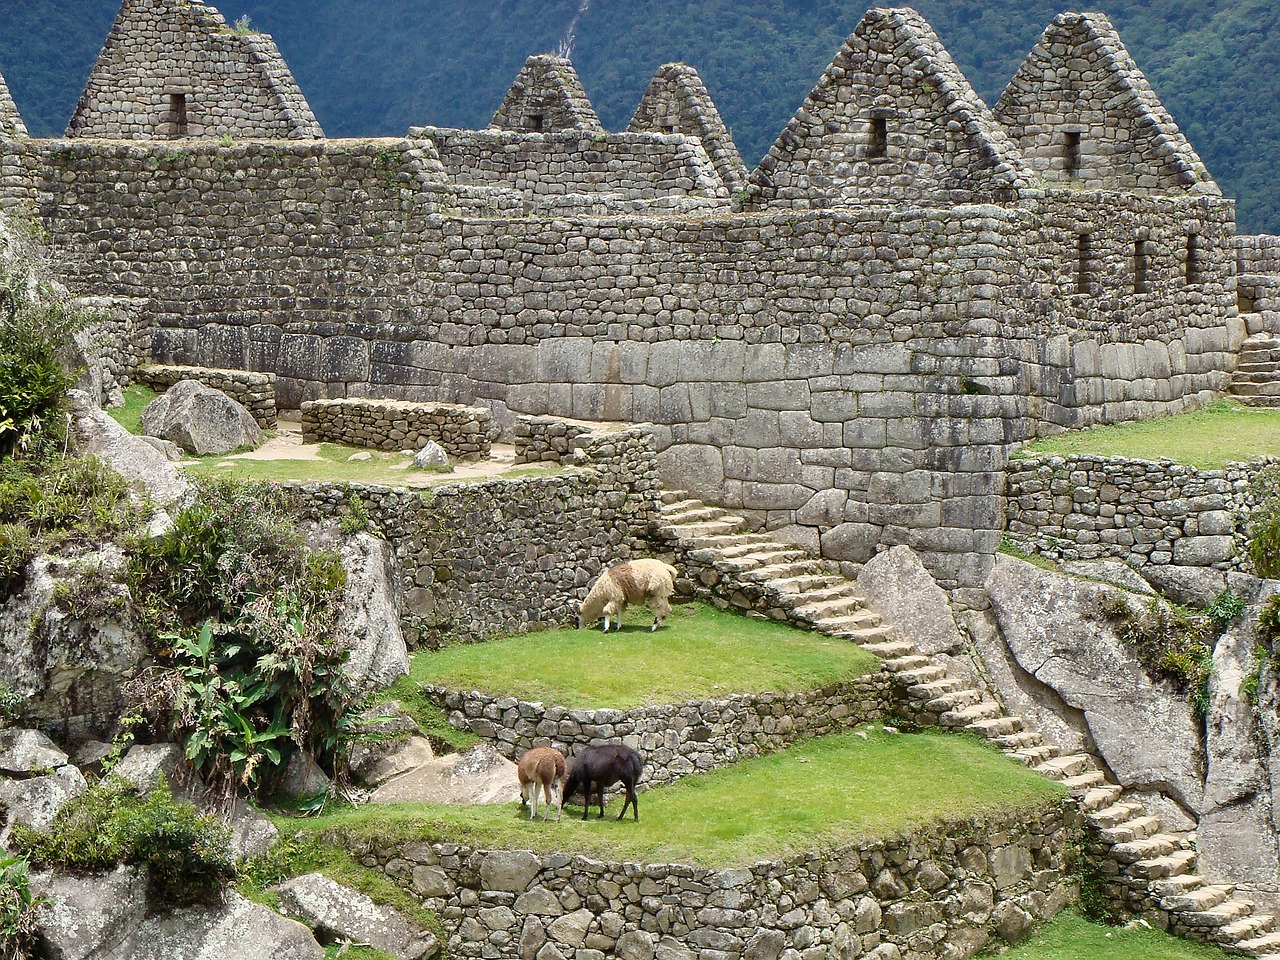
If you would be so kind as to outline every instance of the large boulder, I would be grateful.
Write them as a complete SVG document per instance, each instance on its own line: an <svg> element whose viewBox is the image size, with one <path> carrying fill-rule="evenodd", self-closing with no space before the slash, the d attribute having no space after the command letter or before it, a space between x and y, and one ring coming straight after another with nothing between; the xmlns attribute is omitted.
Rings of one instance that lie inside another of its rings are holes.
<svg viewBox="0 0 1280 960"><path fill-rule="evenodd" d="M336 639L351 651L346 667L349 675L358 688L367 692L387 687L409 671L408 649L400 625L401 589L393 548L385 541L365 532L349 538L338 549L347 577L342 603L335 630Z"/></svg>
<svg viewBox="0 0 1280 960"><path fill-rule="evenodd" d="M180 470L163 454L142 438L132 435L90 400L89 396L80 391L70 391L72 425L78 451L97 456L128 481L135 493L148 496L158 505L167 506L179 500L189 493L191 486L183 477Z"/></svg>
<svg viewBox="0 0 1280 960"><path fill-rule="evenodd" d="M193 380L184 380L176 384L149 405L143 413L141 423L143 431L151 436L171 441L188 452L203 456L226 454L242 448L255 448L263 442L263 432L248 410L226 394Z"/></svg>
<svg viewBox="0 0 1280 960"><path fill-rule="evenodd" d="M75 766L67 764L43 775L24 779L0 780L0 807L4 812L4 823L0 835L0 847L5 844L13 827L17 825L40 832L48 832L57 814L65 804L87 792L87 781Z"/></svg>
<svg viewBox="0 0 1280 960"><path fill-rule="evenodd" d="M344 886L320 874L308 874L287 881L278 887L281 907L284 912L301 920L311 927L322 942L349 942L363 944L405 960L419 960L437 955L442 947L434 933L420 929L396 910L376 903L367 896Z"/></svg>
<svg viewBox="0 0 1280 960"><path fill-rule="evenodd" d="M144 920L148 907L146 874L132 867L120 867L111 872L76 876L46 872L32 873L32 890L51 901L41 914L37 934L40 955L55 960L89 960L109 954Z"/></svg>
<svg viewBox="0 0 1280 960"><path fill-rule="evenodd" d="M71 741L111 735L123 711L122 682L135 674L148 652L141 633L129 611L127 587L120 583L124 555L111 546L76 559L37 557L28 567L23 590L0 605L0 677L25 699L18 712L21 719ZM91 597L90 607L83 610L58 599L68 591L70 595Z"/></svg>
<svg viewBox="0 0 1280 960"><path fill-rule="evenodd" d="M894 627L901 637L914 643L926 655L958 652L964 645L964 640L958 629L946 593L941 589L913 550L909 546L900 545L881 552L864 565L857 578L858 587L872 608Z"/></svg>
<svg viewBox="0 0 1280 960"><path fill-rule="evenodd" d="M1088 740L1121 784L1133 790L1154 792L1170 799L1190 815L1198 814L1203 800L1203 783L1199 768L1199 726L1187 697L1166 683L1150 678L1133 651L1120 638L1105 611L1118 603L1137 605L1148 602L1116 587L1053 572L1007 556L999 556L985 586L1003 640L1020 670L1052 691L1074 714Z"/></svg>
<svg viewBox="0 0 1280 960"><path fill-rule="evenodd" d="M324 952L307 927L233 893L219 907L196 907L165 911L146 918L113 950L92 955L92 960L226 960L323 960Z"/></svg>
<svg viewBox="0 0 1280 960"><path fill-rule="evenodd" d="M431 760L385 783L372 794L370 802L382 804L429 802L470 805L508 803L518 799L518 782L516 765L502 756L489 744L480 744L461 754L453 754Z"/></svg>

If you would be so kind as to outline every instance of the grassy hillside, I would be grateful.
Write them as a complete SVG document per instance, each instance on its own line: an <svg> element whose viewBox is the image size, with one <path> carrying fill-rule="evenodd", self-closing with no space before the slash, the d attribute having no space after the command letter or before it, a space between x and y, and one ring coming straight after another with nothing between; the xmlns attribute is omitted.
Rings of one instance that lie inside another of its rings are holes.
<svg viewBox="0 0 1280 960"><path fill-rule="evenodd" d="M607 128L622 129L657 65L678 58L699 68L750 166L759 159L855 24L863 8L835 0L791 0L784 4L762 0L614 0L433 0L224 0L220 7L229 20L244 15L275 36L330 136L398 134L414 123L473 127L485 124L527 54L555 50L580 10L573 56ZM1239 198L1242 232L1280 231L1280 190L1270 172L1280 164L1280 9L1272 0L1165 0L1115 0L1099 6L1113 18L1138 61L1227 192ZM34 135L53 135L63 128L117 6L117 0L79 0L74 4L0 0L0 66ZM993 103L1043 28L1065 4L1062 0L916 0L986 101Z"/></svg>

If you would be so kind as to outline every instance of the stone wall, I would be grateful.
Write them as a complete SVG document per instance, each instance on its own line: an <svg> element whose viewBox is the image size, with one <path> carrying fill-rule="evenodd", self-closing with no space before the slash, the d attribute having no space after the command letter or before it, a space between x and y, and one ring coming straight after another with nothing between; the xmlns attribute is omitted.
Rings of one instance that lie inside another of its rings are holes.
<svg viewBox="0 0 1280 960"><path fill-rule="evenodd" d="M603 128L570 60L549 54L529 56L489 124L489 128L533 132L555 132L573 130L600 132Z"/></svg>
<svg viewBox="0 0 1280 960"><path fill-rule="evenodd" d="M246 408L262 428L271 429L277 425L277 413L274 374L237 370L215 369L176 365L147 365L137 368L136 381L162 393L182 380L195 380L226 394Z"/></svg>
<svg viewBox="0 0 1280 960"><path fill-rule="evenodd" d="M334 442L388 451L419 450L430 441L436 442L452 458L467 461L488 459L491 448L491 413L487 408L449 404L415 403L354 398L343 400L305 401L301 409L303 442Z"/></svg>
<svg viewBox="0 0 1280 960"><path fill-rule="evenodd" d="M609 134L577 130L536 135L504 131L467 131L425 127L410 129L412 140L429 140L436 147L449 179L462 183L518 190L530 201L569 194L608 194L611 199L634 200L669 196L718 198L727 202L729 193L698 139L680 134L635 133Z"/></svg>
<svg viewBox="0 0 1280 960"><path fill-rule="evenodd" d="M449 713L450 723L492 742L501 753L513 761L535 746L553 746L570 756L588 744L619 740L641 751L645 763L642 783L648 786L672 782L684 776L780 750L802 739L845 731L859 724L894 716L894 702L889 677L879 672L822 690L788 694L740 694L724 699L626 709L570 709L426 685L424 692Z"/></svg>
<svg viewBox="0 0 1280 960"><path fill-rule="evenodd" d="M1167 461L1148 461L1080 455L1066 457L1042 456L1011 459L1008 471L1007 530L1035 553L1058 560L1085 560L1118 558L1135 565L1205 566L1223 570L1247 568L1247 515L1254 505L1249 482L1265 465L1280 462L1280 457L1227 465L1223 470L1203 470Z"/></svg>
<svg viewBox="0 0 1280 960"><path fill-rule="evenodd" d="M228 25L216 8L199 0L125 0L68 126L68 136L122 139L166 139L186 137L289 138L320 138L324 134L270 36Z"/></svg>
<svg viewBox="0 0 1280 960"><path fill-rule="evenodd" d="M1264 235L1242 235L1236 237L1237 253L1237 269L1239 274L1280 274L1280 236Z"/></svg>
<svg viewBox="0 0 1280 960"><path fill-rule="evenodd" d="M442 919L452 956L480 960L536 956L586 960L614 957L633 960L778 960L782 957L947 957L964 960L1001 938L1017 939L1065 908L1076 895L1068 863L1082 827L1075 805L1064 801L1028 812L937 825L914 835L827 848L811 854L720 870L688 866L605 862L578 855L476 850L457 843L348 841L356 857L420 899Z"/></svg>
<svg viewBox="0 0 1280 960"><path fill-rule="evenodd" d="M26 137L28 133L17 107L13 100L3 76L0 74L0 141Z"/></svg>
<svg viewBox="0 0 1280 960"><path fill-rule="evenodd" d="M405 594L402 621L410 644L436 646L576 622L577 610L590 582L612 562L643 553L659 501L652 439L638 428L584 439L580 467L562 475L443 484L426 490L320 483L290 485L302 515L316 519L342 517L353 498L361 501L373 527L393 545Z"/></svg>
<svg viewBox="0 0 1280 960"><path fill-rule="evenodd" d="M73 335L68 360L72 367L81 369L75 387L84 391L101 406L122 402L124 389L137 380L137 371L149 358L151 344L155 331L154 324L139 311L137 304L110 297L88 297L76 301L76 306L85 309L91 318L90 325Z"/></svg>
<svg viewBox="0 0 1280 960"><path fill-rule="evenodd" d="M515 463L539 463L544 462L571 463L580 438L594 433L592 427L567 421L560 418L518 416L514 422Z"/></svg>

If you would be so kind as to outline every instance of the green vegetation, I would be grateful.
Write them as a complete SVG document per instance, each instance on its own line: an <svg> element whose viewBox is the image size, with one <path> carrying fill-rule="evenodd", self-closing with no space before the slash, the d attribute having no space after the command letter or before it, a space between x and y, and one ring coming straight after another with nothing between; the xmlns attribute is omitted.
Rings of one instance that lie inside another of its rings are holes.
<svg viewBox="0 0 1280 960"><path fill-rule="evenodd" d="M22 960L33 955L34 942L40 909L47 901L35 895L30 888L28 864L25 858L5 857L0 859L0 960Z"/></svg>
<svg viewBox="0 0 1280 960"><path fill-rule="evenodd" d="M483 128L529 53L554 50L579 12L580 0L505 0L482 18L468 0L389 6L368 0L242 0L237 8L275 38L329 136L400 136L412 124ZM628 4L593 4L578 20L574 62L607 130L623 130L657 65L678 59L698 67L750 167L755 165L805 98L864 10L835 0L703 0L692 17L689 6L668 0L643 0ZM1280 79L1271 67L1280 51L1280 10L1269 0L1171 0L1157 5L1137 0L1114 0L1106 9L1147 77L1229 196L1240 198L1241 232L1280 232L1280 194L1272 172L1280 163ZM0 0L6 30L0 36L0 64L33 136L61 136L118 7L118 0L82 0L74 5L53 6ZM917 4L982 97L992 105L1062 5L1058 0L922 0Z"/></svg>
<svg viewBox="0 0 1280 960"><path fill-rule="evenodd" d="M227 850L230 829L215 815L200 815L190 803L176 801L165 784L145 797L138 797L132 786L118 779L107 779L64 806L56 816L49 832L43 833L15 827L13 842L16 849L37 863L77 870L103 870L119 865L146 865L153 898L163 903L177 905L216 901L235 872L234 862Z"/></svg>
<svg viewBox="0 0 1280 960"><path fill-rule="evenodd" d="M936 822L997 813L1016 814L1065 796L1062 787L1021 766L975 738L950 734L885 734L868 728L867 736L848 734L804 742L790 749L644 792L639 821L616 824L606 809L606 820L581 821L569 806L562 821L530 824L518 803L503 806L455 807L422 804L386 807L363 807L307 820L301 829L307 834L341 840L377 837L383 843L425 838L491 847L582 853L598 857L656 862L681 862L718 868L796 854L852 840L891 836Z"/></svg>
<svg viewBox="0 0 1280 960"><path fill-rule="evenodd" d="M394 701L415 721L424 735L434 741L442 742L457 751L466 750L480 742L480 738L468 731L459 730L449 723L446 712L422 693L421 686L423 682L415 673L401 678L396 683L378 697L379 702Z"/></svg>
<svg viewBox="0 0 1280 960"><path fill-rule="evenodd" d="M1250 492L1256 505L1248 517L1249 555L1258 576L1269 578L1280 576L1280 469L1273 465L1264 468L1252 479Z"/></svg>
<svg viewBox="0 0 1280 960"><path fill-rule="evenodd" d="M650 633L648 611L630 613L633 621L619 632L566 628L484 643L455 645L436 652L422 651L414 657L411 680L581 708L608 707L623 709L647 703L669 703L741 692L790 692L818 689L876 670L880 661L853 644L765 620L752 619L701 604L675 607L664 628ZM644 617L644 627L633 622Z"/></svg>
<svg viewBox="0 0 1280 960"><path fill-rule="evenodd" d="M1133 647L1141 663L1153 675L1172 680L1188 693L1197 716L1203 720L1209 708L1209 683L1214 672L1213 649L1220 631L1241 611L1226 615L1237 607L1226 590L1214 600L1217 617L1153 597L1143 608L1135 610L1129 601L1117 597L1104 606L1103 613L1113 624L1122 640Z"/></svg>
<svg viewBox="0 0 1280 960"><path fill-rule="evenodd" d="M124 405L107 410L108 414L130 433L136 435L141 434L141 418L146 407L160 395L155 391L142 385L134 384L124 390Z"/></svg>
<svg viewBox="0 0 1280 960"><path fill-rule="evenodd" d="M1219 469L1230 461L1245 461L1258 456L1280 454L1280 410L1248 408L1230 400L1219 400L1204 410L1138 422L1075 431L1038 441L1022 449L1016 456L1082 454L1150 460L1165 458L1203 469Z"/></svg>
<svg viewBox="0 0 1280 960"><path fill-rule="evenodd" d="M1149 928L1124 929L1092 923L1073 913L1062 913L1024 944L999 955L1006 960L1224 960L1226 955L1219 950L1183 939Z"/></svg>
<svg viewBox="0 0 1280 960"><path fill-rule="evenodd" d="M1062 572L1059 564L1049 558L1036 554L1029 553L1023 549L1009 536L1004 535L998 552L1032 564L1043 569L1055 572Z"/></svg>

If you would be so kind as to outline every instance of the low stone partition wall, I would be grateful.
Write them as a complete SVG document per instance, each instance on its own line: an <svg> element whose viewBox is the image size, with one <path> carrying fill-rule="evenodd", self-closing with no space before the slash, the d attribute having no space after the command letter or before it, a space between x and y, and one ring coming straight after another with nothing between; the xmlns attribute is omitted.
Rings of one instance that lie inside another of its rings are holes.
<svg viewBox="0 0 1280 960"><path fill-rule="evenodd" d="M738 694L719 700L692 701L676 705L645 706L628 709L569 709L429 685L423 688L428 697L449 712L450 723L491 742L502 754L513 760L535 746L553 746L569 755L582 746L620 739L642 752L646 764L642 783L647 786L672 782L684 776L780 750L803 739L841 732L863 723L894 717L894 694L887 674L877 672L826 689L799 693Z"/></svg>
<svg viewBox="0 0 1280 960"><path fill-rule="evenodd" d="M1237 273L1242 274L1280 274L1280 236L1268 235L1239 235L1235 238L1237 255Z"/></svg>
<svg viewBox="0 0 1280 960"><path fill-rule="evenodd" d="M306 401L301 405L303 442L334 442L388 451L419 450L429 441L435 441L453 458L464 461L487 459L491 450L492 413L487 408L444 403L421 403L357 398Z"/></svg>
<svg viewBox="0 0 1280 960"><path fill-rule="evenodd" d="M274 428L277 424L277 410L275 389L276 375L268 373L177 365L148 365L139 368L136 375L138 382L162 393L182 380L194 380L221 391L247 408L262 428Z"/></svg>
<svg viewBox="0 0 1280 960"><path fill-rule="evenodd" d="M1203 470L1165 460L1151 461L1085 455L1014 458L1007 467L1007 532L1040 555L1059 560L1125 559L1128 563L1209 567L1228 571L1246 567L1247 514L1254 507L1249 482L1266 465L1280 462L1280 458L1264 458L1246 463L1231 463L1221 470Z"/></svg>
<svg viewBox="0 0 1280 960"><path fill-rule="evenodd" d="M576 622L577 610L590 582L610 563L647 553L648 532L658 512L659 492L652 436L638 427L583 439L579 469L560 475L441 484L425 490L336 483L288 484L299 513L310 520L334 519L351 514L353 504L368 517L369 527L392 544L404 595L400 617L409 644L436 646Z"/></svg>
<svg viewBox="0 0 1280 960"><path fill-rule="evenodd" d="M579 438L593 433L592 427L553 417L520 416L515 419L514 429L515 463L540 463L545 462L572 463Z"/></svg>
<svg viewBox="0 0 1280 960"><path fill-rule="evenodd" d="M1019 939L1066 907L1077 896L1069 865L1081 835L1081 817L1072 801L1059 801L1021 813L936 824L913 835L826 848L809 854L728 869L609 862L568 854L476 850L460 844L333 838L348 845L359 860L420 899L442 919L452 957L490 960L539 957L545 960L797 960L823 957L876 960L943 957L966 960L994 941Z"/></svg>

